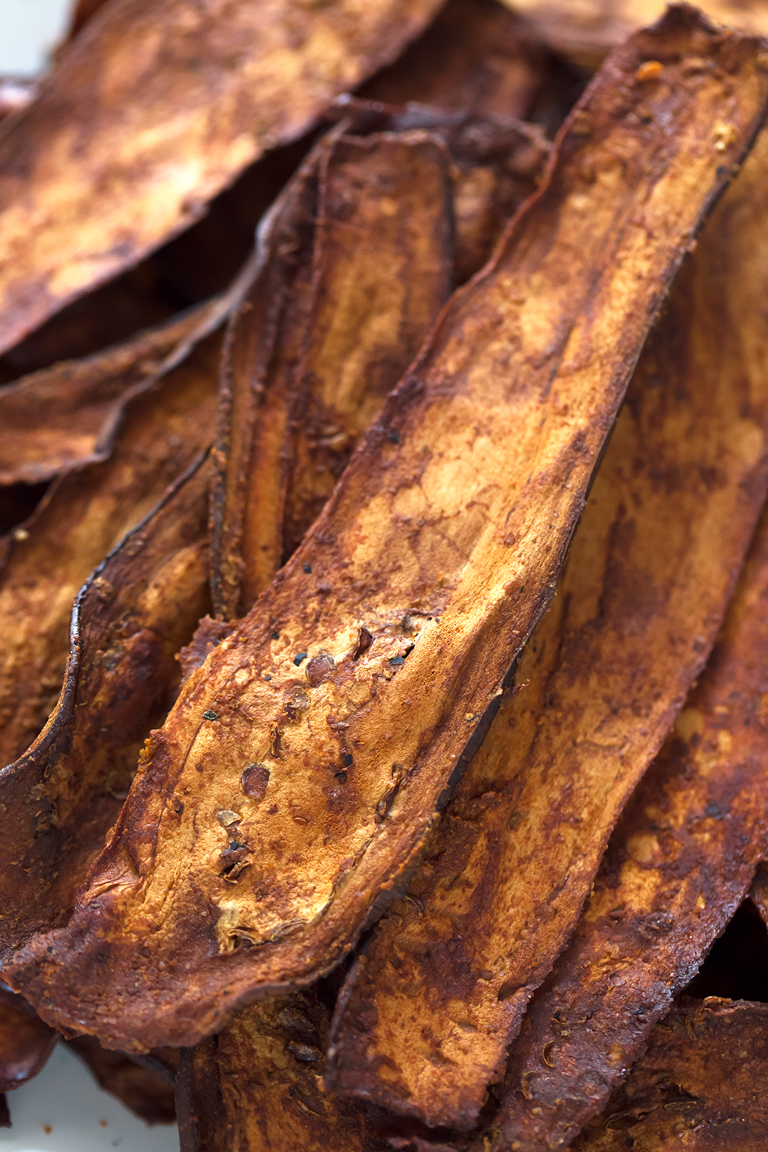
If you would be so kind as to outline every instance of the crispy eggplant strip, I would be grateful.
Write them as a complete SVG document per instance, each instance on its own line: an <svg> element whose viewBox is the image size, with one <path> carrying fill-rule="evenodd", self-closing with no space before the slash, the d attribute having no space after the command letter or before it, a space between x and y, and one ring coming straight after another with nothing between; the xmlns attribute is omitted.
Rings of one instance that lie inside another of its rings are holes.
<svg viewBox="0 0 768 1152"><path fill-rule="evenodd" d="M665 8L665 0L582 0L577 4L564 0L502 0L518 14L525 15L547 43L580 66L590 68L597 67L605 55L639 27L661 16ZM699 6L711 19L736 27L745 32L761 36L768 35L768 3L762 0L704 0ZM689 65L695 68L698 62L693 55Z"/></svg>
<svg viewBox="0 0 768 1152"><path fill-rule="evenodd" d="M572 933L619 811L658 750L714 640L768 487L768 339L749 302L767 292L768 201L763 193L768 137L763 133L737 184L725 196L671 294L666 314L645 348L575 538L556 604L538 629L521 663L518 679L535 685L503 706L454 797L406 899L386 916L349 980L333 1032L334 1058L329 1082L435 1124L471 1127L529 1000ZM702 951L708 947L748 885L763 844L761 790L748 790L744 827L736 819L722 881L729 893L704 916L690 907ZM600 985L589 1012L604 1004L606 1027L619 1027L611 987ZM732 876L733 845L748 830L752 851ZM533 1045L536 1069L560 1036L555 1032ZM682 941L696 936L693 926L679 922L666 964ZM545 1061L538 1075L558 1083L552 1097L562 1097L561 1063L550 1072ZM686 768L677 802L699 811L701 796L685 793ZM708 830L716 876L725 843ZM765 636L748 638L750 676ZM543 1125L538 1096L521 1104ZM724 806L738 783L722 781ZM664 864L657 878L665 892L671 882ZM580 1049L572 1067L581 1071L589 1055ZM548 1027L559 1000L542 1016ZM730 823L711 826L729 838ZM730 666L723 684L739 680ZM757 752L749 770L759 772ZM611 933L622 928L607 917Z"/></svg>
<svg viewBox="0 0 768 1152"><path fill-rule="evenodd" d="M93 1037L83 1036L70 1039L67 1044L85 1063L102 1089L118 1098L124 1105L149 1124L172 1124L175 1120L175 1089L164 1075L138 1063L122 1052L105 1049Z"/></svg>
<svg viewBox="0 0 768 1152"><path fill-rule="evenodd" d="M698 1001L685 996L653 1031L648 1049L632 1070L627 1082L614 1093L604 1113L593 1121L573 1145L574 1152L622 1152L629 1147L635 1152L672 1152L682 1148L696 1152L764 1152L768 1115L764 1086L768 1070L768 1004L745 1001L721 1000L713 997Z"/></svg>
<svg viewBox="0 0 768 1152"><path fill-rule="evenodd" d="M745 895L768 841L768 808L763 790L765 729L763 697L768 687L763 656L768 639L768 514L764 513L716 646L669 739L616 827L573 938L528 1010L519 1039L511 1051L495 1127L500 1133L498 1148L520 1144L531 1151L564 1146L600 1108L646 1042L649 1031L691 977ZM731 408L731 460L743 455L747 442L739 392L752 374L752 428L767 431L768 376L764 368L768 339L749 303L766 289L766 233L768 202L764 189L768 134L762 133L736 185L727 193L702 238L687 275L674 289L667 315L645 355L662 388L676 390L690 405L692 379L716 407L720 393ZM672 558L678 513L698 518L707 501L698 484L689 495L701 493L699 510L688 505L679 488L671 490L676 509L664 519L666 558ZM689 458L697 470L727 467L715 433L706 447ZM741 512L746 533L752 506L763 497L760 485L732 474L730 485L742 485ZM712 530L696 553L700 576L708 580L703 553L716 550L717 533ZM558 807L561 822L577 811L569 799ZM651 465L656 482L664 465L659 454ZM651 704L638 712L637 724L647 725ZM677 642L667 650L674 661L681 659ZM585 853L585 826L580 824L580 852ZM665 667L658 644L655 672ZM616 596L615 572L608 592ZM621 649L629 664L631 647Z"/></svg>
<svg viewBox="0 0 768 1152"><path fill-rule="evenodd" d="M231 331L224 373L223 414L217 443L223 461L214 495L214 608L225 620L245 613L270 581L286 553L290 554L325 502L373 405L379 405L412 359L450 292L452 264L448 158L439 140L422 133L357 140L340 137L338 131L321 142L278 201L260 235L263 267Z"/></svg>
<svg viewBox="0 0 768 1152"><path fill-rule="evenodd" d="M76 601L71 626L69 658L59 702L38 740L25 755L0 773L0 802L7 829L0 883L2 949L5 955L36 931L66 921L89 865L117 816L134 772L137 754L152 723L163 718L177 672L176 653L192 633L199 617L207 608L207 502L210 466L199 462L166 495L156 510L121 542L87 582ZM189 452L196 446L190 423L199 428L204 440L213 416L215 371L212 365L207 380L170 382L160 405L155 401L158 426L165 438L177 435ZM97 540L106 543L95 517L110 496L119 496L124 515L125 482L134 478L141 493L141 460L151 429L146 413L136 413L110 464L113 474L97 487L90 520ZM147 460L159 484L157 456L147 452Z"/></svg>
<svg viewBox="0 0 768 1152"><path fill-rule="evenodd" d="M225 1029L184 1054L178 1080L177 1097L182 1152L274 1152L300 1149L304 1152L365 1152L370 1148L374 1130L362 1105L330 1096L322 1090L320 1073L328 1026L328 1011L311 992L271 998L238 1013Z"/></svg>
<svg viewBox="0 0 768 1152"><path fill-rule="evenodd" d="M668 310L645 349L572 546L556 605L540 626L520 666L518 679L535 685L502 707L442 819L443 823L405 899L390 911L350 978L334 1033L334 1066L328 1082L434 1123L471 1127L527 1003L572 932L618 814L660 744L710 648L767 491L768 343L747 302L766 293L768 204L762 192L768 141L763 134L738 182L723 199L671 294ZM762 845L760 789L748 801L745 817L753 848L740 874L721 878L741 900ZM705 918L691 910L705 950L725 921L714 907ZM619 1025L609 986L600 985L592 1009L602 1001L610 1026ZM558 1082L552 1097L563 1097L560 1064L551 1072L544 1063L538 1076ZM557 1046L557 1032L532 1046L538 1069L541 1052ZM670 955L695 929L681 923ZM712 836L713 867L721 867L722 842ZM763 638L752 637L750 676ZM525 1107L543 1124L537 1095ZM583 1068L588 1055L580 1050L572 1068ZM658 874L660 887L670 885L665 865ZM739 679L731 667L723 683ZM736 786L723 780L724 797ZM698 812L700 795L688 797Z"/></svg>
<svg viewBox="0 0 768 1152"><path fill-rule="evenodd" d="M549 601L603 445L657 308L710 203L750 142L763 116L768 78L757 63L761 42L715 34L692 9L672 8L665 20L618 51L595 80L567 125L546 184L513 223L492 264L446 307L430 342L364 440L316 526L249 615L188 681L163 728L149 739L128 799L67 929L42 935L18 954L9 970L12 982L46 1018L128 1051L195 1042L218 1027L244 998L312 980L340 960L395 886L406 882L440 810L497 705L510 667ZM692 42L709 45L715 67L690 79L679 68ZM666 75L651 88L634 78L642 61L659 55Z"/></svg>
<svg viewBox="0 0 768 1152"><path fill-rule="evenodd" d="M28 1003L5 986L0 983L0 1092L7 1092L20 1086L34 1077L42 1070L60 1036L57 1032L39 1018Z"/></svg>
<svg viewBox="0 0 768 1152"><path fill-rule="evenodd" d="M267 149L301 136L336 95L359 83L386 62L423 29L437 7L437 0L373 0L362 7L347 0L297 8L293 0L227 0L223 5L210 2L190 8L186 0L114 0L95 15L64 51L33 104L7 122L0 137L0 350L7 349L68 302L123 270L204 214L205 204Z"/></svg>
<svg viewBox="0 0 768 1152"><path fill-rule="evenodd" d="M225 620L244 614L297 546L326 502L355 445L418 350L448 294L452 280L451 201L459 208L456 243L459 274L465 277L479 268L500 231L500 225L534 188L548 152L546 143L536 130L513 121L491 121L464 114L450 116L422 107L384 113L379 105L347 100L343 107L359 121L387 129L366 137L336 134L321 142L279 199L260 232L261 271L229 334L218 442L219 469L213 499L213 595L216 614ZM454 176L448 181L448 147Z"/></svg>
<svg viewBox="0 0 768 1152"><path fill-rule="evenodd" d="M174 365L185 358L193 343L201 338L201 323L207 331L220 324L220 302L215 301L155 329L141 333L134 339L82 360L67 361L31 375L0 391L0 424L3 430L0 442L0 484L36 483L108 457L127 401L149 388Z"/></svg>

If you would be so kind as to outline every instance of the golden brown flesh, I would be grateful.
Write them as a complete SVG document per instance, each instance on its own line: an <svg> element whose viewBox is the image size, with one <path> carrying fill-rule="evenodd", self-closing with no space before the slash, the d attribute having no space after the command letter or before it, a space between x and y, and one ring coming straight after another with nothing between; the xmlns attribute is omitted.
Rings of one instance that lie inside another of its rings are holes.
<svg viewBox="0 0 768 1152"><path fill-rule="evenodd" d="M157 328L141 333L135 339L82 360L67 361L30 375L0 391L0 484L34 483L108 457L127 401L151 387L175 363L184 359L209 316L215 328L220 306L217 300Z"/></svg>
<svg viewBox="0 0 768 1152"><path fill-rule="evenodd" d="M336 95L354 86L388 61L427 24L438 0L373 0L363 5L344 0L319 5L291 0L208 0L190 7L188 0L113 0L64 50L36 100L7 126L0 144L0 351L11 346L70 300L123 270L205 213L205 204L265 150L300 136Z"/></svg>
<svg viewBox="0 0 768 1152"><path fill-rule="evenodd" d="M139 1064L123 1053L103 1048L93 1037L81 1036L68 1041L67 1045L85 1062L101 1088L115 1096L128 1108L149 1124L171 1124L176 1119L174 1086L165 1075Z"/></svg>
<svg viewBox="0 0 768 1152"><path fill-rule="evenodd" d="M178 1081L177 1096L182 1152L276 1152L300 1149L304 1152L363 1152L370 1147L372 1127L362 1106L323 1093L320 1077L328 1024L327 1011L312 992L272 998L238 1012L226 1028L184 1055Z"/></svg>
<svg viewBox="0 0 768 1152"><path fill-rule="evenodd" d="M574 1152L623 1152L628 1148L640 1152L763 1152L768 1128L768 1108L764 1086L768 1072L768 1004L708 998L700 1002L686 997L653 1029L648 1050L632 1070L627 1083L615 1092L603 1114L594 1120L573 1145Z"/></svg>
<svg viewBox="0 0 768 1152"><path fill-rule="evenodd" d="M545 188L515 220L494 262L446 308L429 344L357 451L319 522L246 619L189 680L162 730L151 736L127 802L67 930L42 936L20 953L9 971L47 1019L72 1023L125 1050L195 1042L216 1028L244 997L311 980L337 963L380 909L376 899L407 879L487 713L493 713L509 669L550 598L589 482L654 313L704 213L762 119L768 77L757 64L760 43L735 36L723 41L687 9L674 9L659 27L639 35L613 57L574 113ZM711 54L716 67L690 78L677 62L693 48ZM634 78L642 61L658 54L667 62L660 81L650 86ZM134 964L141 964L142 987L135 987Z"/></svg>
<svg viewBox="0 0 768 1152"><path fill-rule="evenodd" d="M4 985L0 985L0 1092L7 1092L20 1086L38 1074L43 1068L60 1036L57 1032L39 1018L23 998L15 994Z"/></svg>
<svg viewBox="0 0 768 1152"><path fill-rule="evenodd" d="M577 4L570 0L504 0L516 13L525 15L546 41L576 63L589 68L597 66L607 53L636 29L659 18L665 10L666 0L580 0ZM704 0L697 6L713 20L755 35L768 36L768 3L764 0Z"/></svg>
<svg viewBox="0 0 768 1152"><path fill-rule="evenodd" d="M434 1124L471 1127L528 1002L571 934L619 812L657 750L710 650L767 490L768 337L749 303L768 292L768 199L765 194L768 136L762 135L740 178L713 215L694 256L675 284L665 314L641 358L579 527L556 601L534 635L516 677L533 685L504 704L459 787L406 898L385 918L347 985L334 1031L335 1062L329 1079L338 1090L355 1092ZM754 849L734 887L742 894L755 865ZM758 792L746 801L750 817L763 816ZM554 1036L534 1047L537 1069L542 1051ZM759 823L749 830L756 845Z"/></svg>

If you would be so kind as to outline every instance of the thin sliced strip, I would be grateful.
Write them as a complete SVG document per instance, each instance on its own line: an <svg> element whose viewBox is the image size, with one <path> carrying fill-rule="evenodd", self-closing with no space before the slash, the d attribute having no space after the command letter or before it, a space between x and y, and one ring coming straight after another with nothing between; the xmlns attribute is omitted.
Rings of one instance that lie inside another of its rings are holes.
<svg viewBox="0 0 768 1152"><path fill-rule="evenodd" d="M593 472L654 314L707 209L762 121L768 77L759 67L760 42L734 36L723 39L688 8L674 8L660 25L638 36L613 56L570 119L546 185L514 222L493 263L446 308L430 342L358 450L319 522L249 615L189 680L163 729L151 737L124 809L67 929L41 936L15 957L10 977L45 1017L129 1050L195 1042L220 1026L243 998L310 981L340 960L395 886L406 881L470 750L495 712L508 670L550 599ZM710 46L716 66L690 81L677 62L693 40ZM657 54L667 59L667 78L650 91L634 77L642 61ZM226 878L233 850L245 867L235 887ZM137 938L142 940L140 988L134 978Z"/></svg>
<svg viewBox="0 0 768 1152"><path fill-rule="evenodd" d="M280 197L260 231L261 271L231 330L225 359L217 450L218 470L213 496L213 596L216 615L225 620L244 614L297 546L329 496L362 433L380 411L385 397L417 352L448 295L452 280L476 272L497 240L502 224L534 189L549 151L538 130L513 121L498 122L463 113L451 116L426 108L383 111L381 105L347 99L343 106L353 123L320 143ZM349 133L366 122L382 130L363 137ZM452 207L455 215L456 262L451 241Z"/></svg>
<svg viewBox="0 0 768 1152"><path fill-rule="evenodd" d="M0 484L36 483L108 457L126 402L150 387L171 367L185 357L194 342L220 323L219 301L213 301L159 327L140 333L136 338L85 359L67 361L28 376L0 391L0 421L3 431L0 443Z"/></svg>
<svg viewBox="0 0 768 1152"><path fill-rule="evenodd" d="M665 0L581 0L577 6L567 0L504 0L517 14L524 14L547 42L579 66L596 67L607 53L639 27L661 16L665 8ZM703 0L699 7L712 19L755 35L768 36L768 3L764 0ZM691 65L695 67L698 62L695 52L691 55Z"/></svg>
<svg viewBox="0 0 768 1152"><path fill-rule="evenodd" d="M45 1065L56 1043L60 1038L59 1034L39 1018L29 1004L5 986L0 984L0 1092L7 1092L19 1087L37 1075Z"/></svg>
<svg viewBox="0 0 768 1152"><path fill-rule="evenodd" d="M716 635L768 488L768 342L749 302L767 291L765 236L768 229L768 203L763 192L768 140L763 134L735 186L726 194L672 291L665 315L644 351L580 523L555 605L537 630L521 663L517 680L534 684L502 707L451 803L407 898L386 916L348 981L333 1032L330 1083L431 1123L472 1127L530 998L571 936L617 816L661 744ZM754 870L754 854L730 881L742 893ZM602 985L594 1000L618 1027L613 1001ZM534 1125L545 1125L536 1094L523 1103ZM553 1034L534 1046L536 1069L557 1038ZM586 1049L578 1051L574 1071L590 1063ZM747 813L762 816L763 806L752 795ZM678 942L694 931L680 923ZM544 1064L538 1076L559 1078Z"/></svg>
<svg viewBox="0 0 768 1152"><path fill-rule="evenodd" d="M593 1121L573 1146L575 1152L622 1152L629 1147L635 1152L675 1152L682 1147L693 1152L763 1152L768 1128L768 1109L764 1087L768 1069L768 1004L711 998L699 1002L685 996L652 1032L648 1049L632 1070L627 1083L614 1093L605 1112Z"/></svg>
<svg viewBox="0 0 768 1152"><path fill-rule="evenodd" d="M768 514L764 513L713 654L678 719L673 733L616 827L573 938L528 1010L519 1039L511 1051L495 1127L501 1134L492 1148L509 1148L517 1141L532 1152L564 1146L602 1106L646 1042L651 1027L666 1013L675 994L685 986L745 895L766 845L768 810L763 785L765 766L764 694L768 688L763 656L768 639ZM692 377L699 373L705 394L723 389L739 413L739 390L751 373L763 414L752 427L766 431L768 380L764 365L768 346L763 324L750 305L766 289L766 255L768 134L763 132L736 183L716 210L692 261L692 279L676 285L664 324L651 350L665 388L671 387L675 352ZM748 456L749 431L744 424L735 451ZM757 501L763 495L760 485L748 480L742 490ZM754 445L764 471L765 447L756 434ZM664 549L669 553L674 516L669 517ZM706 468L704 453L696 454L697 467Z"/></svg>
<svg viewBox="0 0 768 1152"><path fill-rule="evenodd" d="M4 956L34 933L67 921L89 866L119 812L133 776L138 751L151 726L164 718L179 671L175 656L208 606L207 504L211 465L200 461L165 494L157 508L118 544L83 587L73 610L66 675L57 706L29 752L0 772L0 802L9 831L4 839L0 891L4 915L0 927ZM157 435L176 436L189 452L201 446L191 426L208 434L215 404L214 371L204 380L169 383L153 413L135 411L106 474L92 478L92 497L85 522L101 547L105 544L99 522L105 510L115 518L115 504L124 516L136 510L136 502L126 507L125 484L135 482L137 496L147 497L139 470L155 416ZM147 452L147 463L158 485L158 457Z"/></svg>
<svg viewBox="0 0 768 1152"><path fill-rule="evenodd" d="M301 136L336 95L359 84L422 30L438 6L438 0L336 0L320 6L286 0L209 0L192 8L185 0L114 0L99 11L63 52L33 104L4 124L0 149L0 352L10 347L65 304L128 267L204 214L205 204L264 151Z"/></svg>

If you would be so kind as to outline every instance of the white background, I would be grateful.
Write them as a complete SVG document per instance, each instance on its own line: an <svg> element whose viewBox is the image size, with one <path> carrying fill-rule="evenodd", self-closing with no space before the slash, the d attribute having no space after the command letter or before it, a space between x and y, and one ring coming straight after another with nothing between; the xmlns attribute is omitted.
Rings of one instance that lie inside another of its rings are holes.
<svg viewBox="0 0 768 1152"><path fill-rule="evenodd" d="M9 1130L0 1128L0 1152L113 1152L178 1152L178 1134L175 1126L150 1127L127 1110L113 1097L101 1091L86 1068L77 1057L59 1046L40 1075L28 1084L7 1095L13 1127ZM0 77L31 77L45 68L51 50L68 26L70 0L0 0Z"/></svg>

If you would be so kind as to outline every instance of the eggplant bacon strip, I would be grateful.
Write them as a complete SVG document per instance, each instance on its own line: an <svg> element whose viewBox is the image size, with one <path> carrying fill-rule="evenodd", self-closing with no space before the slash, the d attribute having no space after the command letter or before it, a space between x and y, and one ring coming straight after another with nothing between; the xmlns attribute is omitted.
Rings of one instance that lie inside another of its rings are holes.
<svg viewBox="0 0 768 1152"><path fill-rule="evenodd" d="M768 513L764 513L713 654L660 754L615 829L573 939L527 1011L518 1041L512 1048L494 1127L501 1133L493 1148L523 1147L531 1152L564 1146L604 1104L610 1092L645 1045L651 1027L667 1012L673 996L688 983L746 893L760 858L765 854L768 813L764 791L765 693L768 688L763 656L768 639ZM763 132L742 173L712 218L693 260L689 295L674 291L667 320L668 350L684 328L686 310L694 317L696 334L684 356L692 374L705 364L722 373L720 387L734 398L751 365L768 389L768 338L749 303L766 289L766 234L768 202L764 189L768 135ZM658 340L655 349L665 387L670 386L669 360Z"/></svg>
<svg viewBox="0 0 768 1152"><path fill-rule="evenodd" d="M492 263L446 307L429 343L359 447L333 497L305 541L240 625L189 679L162 730L150 736L128 799L67 928L36 938L10 965L11 980L49 1021L95 1034L108 1045L136 1051L162 1044L189 1046L217 1028L244 998L309 982L338 963L398 884L406 883L437 817L499 702L508 672L550 599L597 463L648 330L683 255L764 117L768 76L760 66L760 41L721 36L689 8L678 8L614 55L573 112L543 189L514 220ZM692 47L710 52L714 67L690 79L679 64ZM232 851L248 864L236 886L227 878ZM646 84L643 62L661 55L659 82Z"/></svg>
<svg viewBox="0 0 768 1152"><path fill-rule="evenodd" d="M692 1152L764 1152L768 1115L764 1086L768 1072L768 1004L745 1001L732 1001L709 997L701 1002L685 996L653 1030L648 1049L632 1070L627 1082L614 1093L606 1110L588 1126L572 1147L575 1152L670 1152L683 1148Z"/></svg>
<svg viewBox="0 0 768 1152"><path fill-rule="evenodd" d="M499 234L501 213L511 214L534 189L547 156L547 145L536 129L511 121L498 122L463 114L452 117L424 108L386 114L378 105L346 101L354 120L371 120L386 129L365 137L343 133L320 143L278 201L261 231L261 272L231 329L225 360L213 508L213 597L215 614L224 621L245 613L299 543L328 499L360 436L380 411L385 398L420 347L449 292L454 273L451 219L455 219L456 264L465 276L477 271Z"/></svg>
<svg viewBox="0 0 768 1152"><path fill-rule="evenodd" d="M186 0L112 0L64 50L36 100L6 124L0 144L0 351L7 349L69 301L119 273L204 214L205 204L266 150L301 136L336 95L353 87L394 58L408 41L424 29L440 0L372 0L361 7L349 0L297 7L292 0L208 0L191 8Z"/></svg>
<svg viewBox="0 0 768 1152"><path fill-rule="evenodd" d="M138 1116L150 1124L171 1124L176 1119L175 1106L175 1087L173 1081L162 1072L141 1064L124 1053L103 1048L93 1037L83 1036L70 1039L67 1044L87 1066L102 1089L113 1095Z"/></svg>
<svg viewBox="0 0 768 1152"><path fill-rule="evenodd" d="M712 216L696 251L673 288L667 310L643 353L574 540L557 599L521 661L517 680L533 686L505 702L449 806L407 897L383 919L348 981L334 1025L329 1083L431 1123L471 1128L528 1002L572 934L617 816L661 744L713 643L767 491L768 342L749 302L767 291L768 202L763 192L768 139L763 133L741 176ZM714 866L742 894L756 866L754 851L737 878L732 853L724 864L713 838ZM521 1101L534 1123L544 1124L536 1098ZM759 789L748 798L750 820L763 815ZM617 1025L616 1009L601 984L606 1022ZM533 1047L536 1064L556 1039L552 1034ZM710 934L724 924L714 906L705 920ZM681 925L669 957L693 927ZM762 841L759 823L749 830L757 852ZM540 1074L559 1082L560 1067ZM587 1052L580 1052L573 1069L583 1068Z"/></svg>

